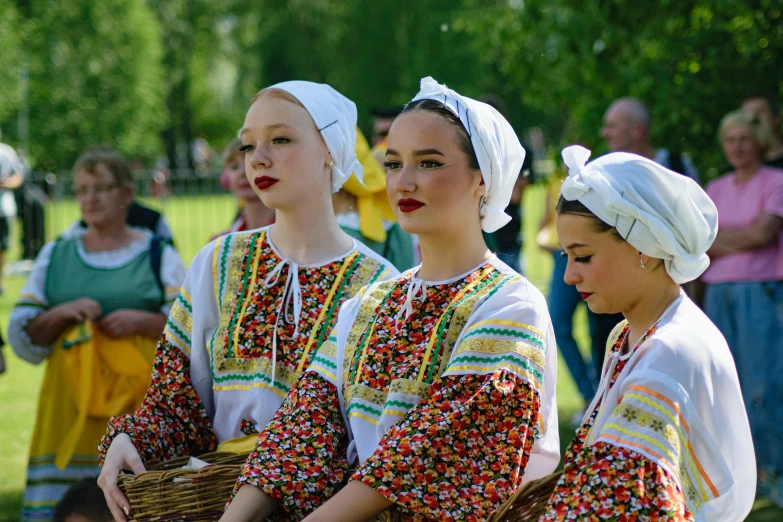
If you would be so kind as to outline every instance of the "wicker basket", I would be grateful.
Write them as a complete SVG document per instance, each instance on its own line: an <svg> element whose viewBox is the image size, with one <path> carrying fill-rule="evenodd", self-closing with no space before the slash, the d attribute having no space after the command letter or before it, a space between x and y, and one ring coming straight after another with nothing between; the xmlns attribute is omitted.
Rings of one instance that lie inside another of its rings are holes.
<svg viewBox="0 0 783 522"><path fill-rule="evenodd" d="M220 519L246 458L245 456L228 453L211 453L198 458L212 465L198 470L180 470L188 461L189 457L181 457L164 463L147 466L148 471L138 476L121 475L116 482L131 503L129 522L164 522L177 521L200 522L215 522ZM555 473L524 485L497 511L490 518L487 522L536 522L543 513L561 474ZM399 522L402 518L397 510L391 509L380 515L375 522Z"/></svg>
<svg viewBox="0 0 783 522"><path fill-rule="evenodd" d="M562 474L558 472L537 480L532 481L524 485L489 518L488 522L536 522L544 512L557 483Z"/></svg>
<svg viewBox="0 0 783 522"><path fill-rule="evenodd" d="M148 471L137 476L131 475L121 475L117 481L118 486L129 499L131 506L129 522L145 522L184 521L211 522L219 520L247 456L230 453L210 453L197 458L211 465L198 470L184 470L180 468L188 463L190 457L181 457L164 463L147 466Z"/></svg>

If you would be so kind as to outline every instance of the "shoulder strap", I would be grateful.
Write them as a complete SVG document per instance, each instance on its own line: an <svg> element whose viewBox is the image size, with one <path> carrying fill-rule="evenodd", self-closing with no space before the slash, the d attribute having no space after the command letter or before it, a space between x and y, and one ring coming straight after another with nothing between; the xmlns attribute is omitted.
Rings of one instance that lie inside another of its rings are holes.
<svg viewBox="0 0 783 522"><path fill-rule="evenodd" d="M670 170L681 174L685 174L685 169L683 160L682 155L679 151L673 150L669 150L669 156Z"/></svg>
<svg viewBox="0 0 783 522"><path fill-rule="evenodd" d="M157 236L153 236L151 239L149 252L151 269L161 291L165 293L165 289L162 281L161 274L162 255L163 247L163 240Z"/></svg>
<svg viewBox="0 0 783 522"><path fill-rule="evenodd" d="M142 228L146 228L156 234L157 225L161 217L160 213L152 209L143 206L134 201L128 208L127 223L132 226Z"/></svg>

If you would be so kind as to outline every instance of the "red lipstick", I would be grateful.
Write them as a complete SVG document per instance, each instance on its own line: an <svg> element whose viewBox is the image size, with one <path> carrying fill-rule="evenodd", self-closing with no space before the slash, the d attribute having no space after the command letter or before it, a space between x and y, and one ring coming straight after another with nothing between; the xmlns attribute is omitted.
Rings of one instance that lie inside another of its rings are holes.
<svg viewBox="0 0 783 522"><path fill-rule="evenodd" d="M398 206L403 213L409 213L414 211L424 206L425 204L417 200L410 198L403 198L398 201Z"/></svg>
<svg viewBox="0 0 783 522"><path fill-rule="evenodd" d="M254 182L256 186L259 190L265 190L269 188L275 184L280 180L267 176L262 176L254 178Z"/></svg>
<svg viewBox="0 0 783 522"><path fill-rule="evenodd" d="M591 293L583 292L579 292L581 297L583 300L587 300L591 295L594 295Z"/></svg>

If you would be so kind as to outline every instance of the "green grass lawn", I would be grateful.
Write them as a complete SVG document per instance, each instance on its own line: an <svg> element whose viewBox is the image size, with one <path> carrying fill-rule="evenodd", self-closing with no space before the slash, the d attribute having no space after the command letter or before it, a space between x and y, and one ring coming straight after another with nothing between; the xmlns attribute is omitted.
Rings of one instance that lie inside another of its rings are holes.
<svg viewBox="0 0 783 522"><path fill-rule="evenodd" d="M27 455L44 366L34 366L18 359L7 346L4 351L8 370L0 379L0 522L11 522L19 519ZM236 210L231 196L181 196L162 204L150 201L151 206L164 210L173 229L177 249L187 264L212 235L228 227ZM557 397L561 423L560 427L561 445L565 449L573 435L573 430L567 424L572 415L584 405L565 366L561 359L558 366ZM538 249L531 239L525 247L529 279L545 292L548 287L552 264L551 255ZM543 188L532 187L525 194L525 238L535 238L538 224L543 211ZM78 210L74 203L63 202L52 206L47 212L47 232L51 238L61 232L78 216ZM9 314L24 282L23 277L8 277L5 283L5 293L0 299L0 326L6 332ZM769 522L783 520L783 511L763 502L758 502L748 520L754 522ZM589 338L585 311L581 308L575 318L577 340L585 352L589 351ZM19 241L14 241L9 259L15 259Z"/></svg>

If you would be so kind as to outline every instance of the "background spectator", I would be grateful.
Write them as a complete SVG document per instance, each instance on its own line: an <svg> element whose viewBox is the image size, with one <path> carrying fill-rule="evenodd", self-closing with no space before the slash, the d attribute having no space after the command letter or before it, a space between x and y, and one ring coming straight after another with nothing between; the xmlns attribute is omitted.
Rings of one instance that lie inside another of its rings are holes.
<svg viewBox="0 0 783 522"><path fill-rule="evenodd" d="M134 199L127 207L126 218L128 225L135 228L146 229L169 244L174 245L173 236L170 225L160 212L142 205ZM109 148L101 147L94 147L88 153L94 153L97 157L101 157L122 169L131 172L128 164L119 154ZM84 231L87 227L86 220L82 219L74 222L61 236L66 237L71 237Z"/></svg>
<svg viewBox="0 0 783 522"><path fill-rule="evenodd" d="M224 163L221 175L221 184L236 196L240 209L234 222L230 228L214 237L230 233L261 228L274 222L275 211L265 206L253 189L246 175L244 154L240 149L243 143L238 139L234 139L226 148L224 155Z"/></svg>
<svg viewBox="0 0 783 522"><path fill-rule="evenodd" d="M755 93L749 95L743 100L742 109L759 119L770 131L770 145L765 157L766 164L777 168L783 169L783 127L782 129L783 118L780 112L780 108L776 98L768 94Z"/></svg>
<svg viewBox="0 0 783 522"><path fill-rule="evenodd" d="M605 113L603 126L600 132L601 137L606 140L610 152L628 152L644 156L669 169L687 176L699 183L699 177L698 172L688 156L679 151L670 151L664 148L655 148L650 141L650 129L651 119L649 110L639 99L632 97L624 97L613 102Z"/></svg>
<svg viewBox="0 0 783 522"><path fill-rule="evenodd" d="M748 112L734 111L721 120L719 135L727 160L735 169L708 184L707 191L718 209L720 226L717 237L709 252L712 263L702 278L706 283L706 313L724 335L735 360L752 432L759 470L759 493L783 506L783 384L780 377L783 372L783 225L783 171L762 164L771 139L768 128Z"/></svg>
<svg viewBox="0 0 783 522"><path fill-rule="evenodd" d="M13 191L23 183L24 177L24 167L16 152L10 145L0 142L0 295L4 293L3 282L3 277L6 258L6 254L9 248L10 236L10 230L17 212L17 208ZM0 141L3 135L0 131Z"/></svg>
<svg viewBox="0 0 783 522"><path fill-rule="evenodd" d="M166 317L184 279L184 268L175 250L148 231L126 225L126 211L134 197L132 174L124 160L116 153L101 151L83 155L74 166L74 191L86 228L47 244L36 259L34 267L10 316L9 341L18 356L34 364L48 360L40 396L37 419L31 446L23 519L28 520L48 520L67 487L88 475L99 474L96 448L111 416L135 410L146 392L156 344L165 324Z"/></svg>
<svg viewBox="0 0 783 522"><path fill-rule="evenodd" d="M378 162L361 131L357 128L356 155L363 168L363 179L361 183L354 174L350 177L338 192L333 195L334 210L341 229L370 248L393 264L398 270L403 271L414 266L415 262L413 236L405 232L396 222L386 190L386 171ZM376 146L385 148L385 144Z"/></svg>

